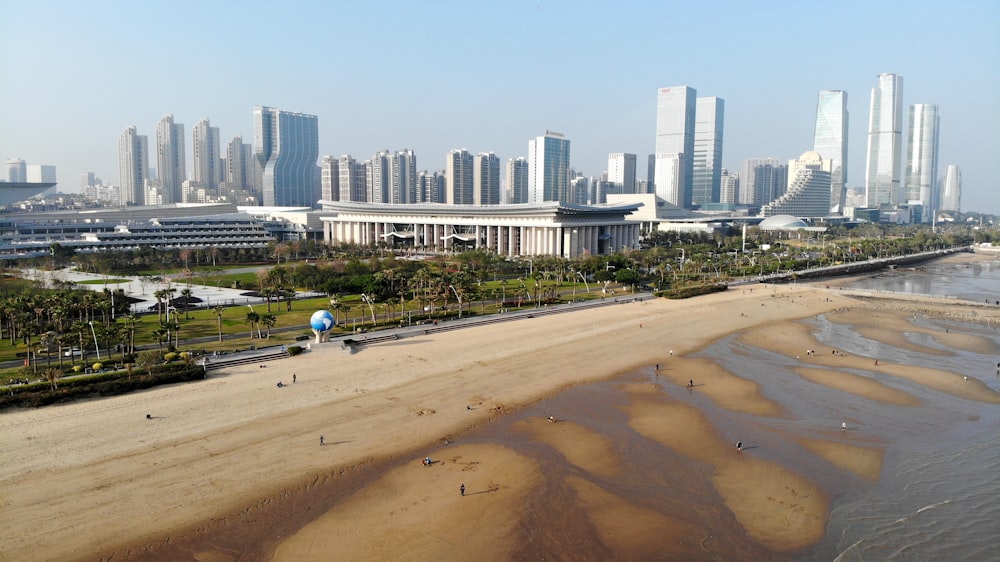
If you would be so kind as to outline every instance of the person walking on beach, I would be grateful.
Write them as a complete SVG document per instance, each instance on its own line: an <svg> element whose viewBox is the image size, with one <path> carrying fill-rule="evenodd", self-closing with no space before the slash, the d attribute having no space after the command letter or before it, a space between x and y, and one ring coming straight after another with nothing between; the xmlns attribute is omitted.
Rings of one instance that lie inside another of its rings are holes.
<svg viewBox="0 0 1000 562"><path fill-rule="evenodd" d="M841 428L843 432L847 430L847 426L846 422L842 422Z"/></svg>
<svg viewBox="0 0 1000 562"><path fill-rule="evenodd" d="M693 379L690 379L688 385L689 388L693 388L694 386Z"/></svg>
<svg viewBox="0 0 1000 562"><path fill-rule="evenodd" d="M297 377L295 373L293 373L293 384L297 381Z"/></svg>
<svg viewBox="0 0 1000 562"><path fill-rule="evenodd" d="M742 441L737 441L736 446L737 449L740 453L742 450Z"/></svg>
<svg viewBox="0 0 1000 562"><path fill-rule="evenodd" d="M460 487L460 495L464 497L465 493L465 486L463 482Z"/></svg>
<svg viewBox="0 0 1000 562"><path fill-rule="evenodd" d="M319 441L320 439L320 445L323 446L325 442L325 437L322 435L321 434Z"/></svg>

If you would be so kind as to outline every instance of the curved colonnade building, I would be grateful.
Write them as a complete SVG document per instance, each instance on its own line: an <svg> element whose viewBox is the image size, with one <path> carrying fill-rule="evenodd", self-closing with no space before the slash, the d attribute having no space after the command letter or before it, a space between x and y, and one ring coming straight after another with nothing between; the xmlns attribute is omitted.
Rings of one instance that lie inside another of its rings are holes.
<svg viewBox="0 0 1000 562"><path fill-rule="evenodd" d="M640 224L625 219L642 204L596 205L576 205L559 202L479 206L434 204L380 205L353 202L320 201L323 211L331 213L322 217L325 243L329 245L354 244L365 246L383 243L391 247L421 249L428 251L459 251L480 248L505 256L551 255L572 258L594 254L608 254L625 249L637 249L639 244Z"/></svg>

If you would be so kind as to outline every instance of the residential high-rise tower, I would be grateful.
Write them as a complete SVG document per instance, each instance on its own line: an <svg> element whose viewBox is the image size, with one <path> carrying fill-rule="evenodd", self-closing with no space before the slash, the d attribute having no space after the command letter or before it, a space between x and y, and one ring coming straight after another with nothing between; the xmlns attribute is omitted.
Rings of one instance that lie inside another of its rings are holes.
<svg viewBox="0 0 1000 562"><path fill-rule="evenodd" d="M120 201L124 204L145 205L145 183L148 172L148 141L147 136L138 134L136 126L130 126L125 129L119 138Z"/></svg>
<svg viewBox="0 0 1000 562"><path fill-rule="evenodd" d="M506 165L506 185L505 202L512 204L528 203L528 164L526 158L520 157L509 159Z"/></svg>
<svg viewBox="0 0 1000 562"><path fill-rule="evenodd" d="M637 157L635 154L621 153L610 153L608 158L607 181L611 183L616 193L631 194L637 193L636 186L636 171Z"/></svg>
<svg viewBox="0 0 1000 562"><path fill-rule="evenodd" d="M446 155L445 172L445 187L446 203L460 205L474 205L474 157L465 149L453 149Z"/></svg>
<svg viewBox="0 0 1000 562"><path fill-rule="evenodd" d="M220 151L219 128L210 126L209 119L205 118L199 121L193 129L193 146L194 180L203 187L213 192L218 188L218 184L222 179L220 160Z"/></svg>
<svg viewBox="0 0 1000 562"><path fill-rule="evenodd" d="M175 123L173 115L167 114L159 121L156 132L157 144L157 170L161 188L162 204L170 204L183 202L183 183L186 179L186 161L183 128L182 124Z"/></svg>
<svg viewBox="0 0 1000 562"><path fill-rule="evenodd" d="M500 160L493 152L478 153L474 158L473 165L473 200L475 205L496 205L500 203L501 196L500 173Z"/></svg>

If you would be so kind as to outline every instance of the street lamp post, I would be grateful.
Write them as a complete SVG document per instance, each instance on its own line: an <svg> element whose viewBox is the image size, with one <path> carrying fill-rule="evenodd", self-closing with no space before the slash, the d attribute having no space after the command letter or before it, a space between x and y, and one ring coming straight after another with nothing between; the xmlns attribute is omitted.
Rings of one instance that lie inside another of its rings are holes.
<svg viewBox="0 0 1000 562"><path fill-rule="evenodd" d="M99 345L94 328L92 320L87 322L90 327L95 344L95 347L97 356L97 360L100 361L101 359L100 354Z"/></svg>
<svg viewBox="0 0 1000 562"><path fill-rule="evenodd" d="M452 290L456 297L458 301L459 310L458 319L462 319L462 297L458 292L453 285L449 284L448 287Z"/></svg>

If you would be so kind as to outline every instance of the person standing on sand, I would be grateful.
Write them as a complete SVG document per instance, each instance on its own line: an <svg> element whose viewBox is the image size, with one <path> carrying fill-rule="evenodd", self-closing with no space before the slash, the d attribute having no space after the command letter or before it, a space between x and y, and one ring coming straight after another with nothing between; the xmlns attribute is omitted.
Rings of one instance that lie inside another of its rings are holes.
<svg viewBox="0 0 1000 562"><path fill-rule="evenodd" d="M465 486L463 482L460 487L460 495L464 497L465 495Z"/></svg>
<svg viewBox="0 0 1000 562"><path fill-rule="evenodd" d="M322 434L320 437L320 445L323 446L325 442L325 438Z"/></svg>
<svg viewBox="0 0 1000 562"><path fill-rule="evenodd" d="M846 422L842 422L841 428L843 432L847 430L847 426Z"/></svg>
<svg viewBox="0 0 1000 562"><path fill-rule="evenodd" d="M293 373L293 384L297 381L297 377L295 373Z"/></svg>
<svg viewBox="0 0 1000 562"><path fill-rule="evenodd" d="M740 453L742 450L742 441L737 441L736 446L737 449Z"/></svg>

